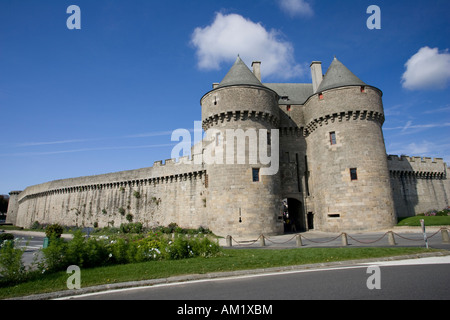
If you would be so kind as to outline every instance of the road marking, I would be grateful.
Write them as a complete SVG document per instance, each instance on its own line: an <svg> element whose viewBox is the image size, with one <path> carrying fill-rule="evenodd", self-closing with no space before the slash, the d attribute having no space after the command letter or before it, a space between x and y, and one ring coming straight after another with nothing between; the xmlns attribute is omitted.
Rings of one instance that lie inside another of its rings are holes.
<svg viewBox="0 0 450 320"><path fill-rule="evenodd" d="M436 264L450 264L450 256L444 256L442 257L431 257L427 258L409 259L402 260L384 261L365 263L361 263L364 265L391 266L410 265L415 265Z"/></svg>
<svg viewBox="0 0 450 320"><path fill-rule="evenodd" d="M224 281L239 280L253 278L273 276L279 276L291 274L326 271L342 270L349 269L367 268L368 265L390 266L430 264L450 264L450 256L446 256L444 257L421 258L415 259L409 259L394 261L385 261L366 263L361 263L353 265L342 266L320 267L313 269L308 269L285 271L272 272L257 274L242 275L226 277L226 276L218 278L211 278L187 281L168 283L126 288L116 289L111 289L97 292L89 293L66 297L58 298L54 300L66 300L74 298L81 298L98 295L103 295L124 292L138 290L143 290L153 288L157 288L175 286L194 284L215 281Z"/></svg>

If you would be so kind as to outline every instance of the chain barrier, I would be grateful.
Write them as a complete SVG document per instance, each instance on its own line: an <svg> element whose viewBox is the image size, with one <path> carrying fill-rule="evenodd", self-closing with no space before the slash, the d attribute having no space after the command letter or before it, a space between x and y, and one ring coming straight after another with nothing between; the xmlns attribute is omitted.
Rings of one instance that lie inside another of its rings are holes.
<svg viewBox="0 0 450 320"><path fill-rule="evenodd" d="M302 235L300 236L303 238L311 242L316 243L325 243L332 242L341 237L343 233L341 233L341 234L334 238L330 240L324 241L318 241L310 239L307 238Z"/></svg>
<svg viewBox="0 0 450 320"><path fill-rule="evenodd" d="M347 234L348 237L353 240L360 243L367 244L371 244L379 241L385 237L389 232L384 233L381 237L376 240L372 241L362 241L358 240Z"/></svg>
<svg viewBox="0 0 450 320"><path fill-rule="evenodd" d="M377 239L372 241L362 241L357 239L346 233L342 233L335 237L331 239L323 241L314 240L306 237L300 234L294 234L294 236L287 240L282 242L276 242L272 240L268 237L261 234L256 240L242 241L238 241L230 236L231 240L239 246L250 246L254 244L263 237L265 241L266 240L273 244L281 245L287 243L291 241L298 236L302 237L301 238L314 243L322 244L332 242L336 240L341 237L345 234L349 238L356 242L364 244L371 244L377 242L381 240L390 233L399 237L405 240L412 241L423 241L423 238L417 239L406 237L392 231L388 231L381 236ZM433 237L443 230L450 231L450 229L446 227L442 227L434 233L426 237L429 239Z"/></svg>
<svg viewBox="0 0 450 320"><path fill-rule="evenodd" d="M266 240L274 244L285 244L289 242L294 239L297 235L294 235L293 237L288 240L284 242L275 242L269 239L268 237L264 236Z"/></svg>
<svg viewBox="0 0 450 320"><path fill-rule="evenodd" d="M236 243L239 246L250 246L257 242L263 235L260 235L256 240L244 241L238 242L240 241L235 240L234 238L230 236L232 241ZM245 242L252 242L248 244L242 244Z"/></svg>

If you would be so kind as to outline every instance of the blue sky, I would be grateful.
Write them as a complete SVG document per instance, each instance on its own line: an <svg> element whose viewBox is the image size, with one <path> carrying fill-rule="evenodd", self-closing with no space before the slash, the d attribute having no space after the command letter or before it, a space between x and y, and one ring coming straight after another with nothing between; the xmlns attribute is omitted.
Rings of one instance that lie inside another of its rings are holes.
<svg viewBox="0 0 450 320"><path fill-rule="evenodd" d="M450 1L369 1L281 0L225 1L197 0L193 1L105 0L86 1L78 0L0 0L0 195L52 180L112 172L152 166L155 161L168 159L176 142L171 142L171 132L178 128L194 129L194 121L201 120L200 97L211 89L211 84L223 78L238 54L249 66L253 60L261 60L263 82L311 82L309 67L311 61L322 61L324 73L335 56L363 81L382 90L386 117L384 136L388 154L440 157L450 164L450 40ZM71 15L65 12L70 5L77 5L81 10L81 29L68 30L66 22ZM377 5L381 12L381 29L368 29L366 23L370 15L366 11L370 5Z"/></svg>

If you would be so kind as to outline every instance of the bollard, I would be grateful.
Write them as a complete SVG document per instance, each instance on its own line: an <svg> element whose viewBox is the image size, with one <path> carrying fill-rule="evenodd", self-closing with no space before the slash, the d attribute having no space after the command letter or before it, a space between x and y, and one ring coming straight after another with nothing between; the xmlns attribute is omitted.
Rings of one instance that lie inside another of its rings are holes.
<svg viewBox="0 0 450 320"><path fill-rule="evenodd" d="M296 241L297 247L302 247L303 244L302 243L301 235L296 235Z"/></svg>
<svg viewBox="0 0 450 320"><path fill-rule="evenodd" d="M47 248L49 245L49 238L47 237L45 237L43 243L43 248Z"/></svg>
<svg viewBox="0 0 450 320"><path fill-rule="evenodd" d="M448 232L446 229L442 229L441 232L442 238L442 242L445 243L450 243L450 240Z"/></svg>
<svg viewBox="0 0 450 320"><path fill-rule="evenodd" d="M396 244L393 232L391 231L389 231L388 234L388 240L390 245L396 245Z"/></svg>
<svg viewBox="0 0 450 320"><path fill-rule="evenodd" d="M342 233L341 236L341 240L342 246L347 246L348 244L347 234L346 233Z"/></svg>
<svg viewBox="0 0 450 320"><path fill-rule="evenodd" d="M260 239L260 246L264 247L265 245L265 239L264 235L261 234Z"/></svg>
<svg viewBox="0 0 450 320"><path fill-rule="evenodd" d="M231 247L232 245L232 237L229 235L227 235L226 239L226 243L228 247Z"/></svg>

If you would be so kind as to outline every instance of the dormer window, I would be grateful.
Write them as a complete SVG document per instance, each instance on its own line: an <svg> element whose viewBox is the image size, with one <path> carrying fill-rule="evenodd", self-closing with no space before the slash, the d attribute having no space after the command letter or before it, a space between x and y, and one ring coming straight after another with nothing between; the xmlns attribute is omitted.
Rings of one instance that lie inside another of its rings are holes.
<svg viewBox="0 0 450 320"><path fill-rule="evenodd" d="M281 100L286 101L290 100L289 99L289 97L287 96L281 96Z"/></svg>

